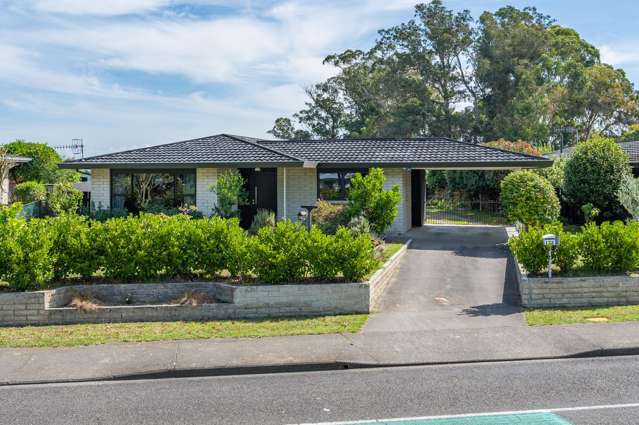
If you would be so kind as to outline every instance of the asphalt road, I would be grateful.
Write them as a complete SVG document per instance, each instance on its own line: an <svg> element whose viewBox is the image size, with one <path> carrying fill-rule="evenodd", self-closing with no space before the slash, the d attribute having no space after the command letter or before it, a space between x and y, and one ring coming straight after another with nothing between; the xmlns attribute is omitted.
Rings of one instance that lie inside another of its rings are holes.
<svg viewBox="0 0 639 425"><path fill-rule="evenodd" d="M257 425L332 422L392 418L399 418L544 409L568 409L555 412L570 423L580 425L639 424L639 357L612 357L605 358L474 364L239 376L0 387L0 424L244 424ZM601 406L595 409L571 410L592 406ZM636 406L618 406L632 403Z"/></svg>

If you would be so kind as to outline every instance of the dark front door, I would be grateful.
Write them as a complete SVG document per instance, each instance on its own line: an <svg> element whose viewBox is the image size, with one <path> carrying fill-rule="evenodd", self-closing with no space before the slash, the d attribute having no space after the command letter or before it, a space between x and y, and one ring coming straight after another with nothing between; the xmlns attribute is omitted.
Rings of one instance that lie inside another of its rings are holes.
<svg viewBox="0 0 639 425"><path fill-rule="evenodd" d="M422 227L424 220L425 189L425 170L411 170L411 204L412 227Z"/></svg>
<svg viewBox="0 0 639 425"><path fill-rule="evenodd" d="M245 181L245 188L248 194L248 205L242 206L240 210L240 218L241 224L244 228L248 228L251 224L255 215L259 209L269 210L277 214L277 172L275 168L264 168L254 169L240 169L240 172Z"/></svg>

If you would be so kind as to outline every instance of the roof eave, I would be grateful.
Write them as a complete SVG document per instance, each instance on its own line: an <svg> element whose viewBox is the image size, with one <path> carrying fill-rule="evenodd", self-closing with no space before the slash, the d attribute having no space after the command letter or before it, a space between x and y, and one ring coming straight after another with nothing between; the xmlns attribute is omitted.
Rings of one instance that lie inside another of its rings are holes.
<svg viewBox="0 0 639 425"><path fill-rule="evenodd" d="M181 169L204 168L272 168L283 167L300 168L304 166L304 162L241 162L197 163L103 163L95 163L76 161L74 162L65 162L58 164L59 168L66 169L102 169L106 168L111 169Z"/></svg>
<svg viewBox="0 0 639 425"><path fill-rule="evenodd" d="M553 160L538 159L540 160L497 161L478 161L456 162L356 162L318 162L317 168L368 168L372 167L387 168L404 168L427 169L452 170L508 170L519 169L544 168L552 166Z"/></svg>

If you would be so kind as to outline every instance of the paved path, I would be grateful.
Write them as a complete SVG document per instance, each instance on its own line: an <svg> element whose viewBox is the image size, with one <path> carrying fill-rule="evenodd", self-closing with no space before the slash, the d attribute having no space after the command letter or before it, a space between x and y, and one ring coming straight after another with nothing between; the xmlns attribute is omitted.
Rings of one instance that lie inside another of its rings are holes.
<svg viewBox="0 0 639 425"><path fill-rule="evenodd" d="M518 295L513 276L509 275L507 266L508 258L506 245L507 237L505 228L490 226L425 226L419 229L414 229L407 234L413 241L383 298L378 313L371 316L363 332L382 332L480 328L526 326L518 304Z"/></svg>

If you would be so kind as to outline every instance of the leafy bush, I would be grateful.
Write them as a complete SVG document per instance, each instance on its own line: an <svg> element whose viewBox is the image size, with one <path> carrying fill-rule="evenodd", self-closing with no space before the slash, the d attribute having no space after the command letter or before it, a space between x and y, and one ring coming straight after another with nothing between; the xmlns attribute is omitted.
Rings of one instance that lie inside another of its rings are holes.
<svg viewBox="0 0 639 425"><path fill-rule="evenodd" d="M23 204L20 202L15 202L8 206L0 206L0 224L6 223L10 219L14 219L18 217L23 208Z"/></svg>
<svg viewBox="0 0 639 425"><path fill-rule="evenodd" d="M39 201L43 201L47 198L47 193L46 188L44 184L36 181L28 181L16 185L14 194L16 199L21 202L25 203L29 203Z"/></svg>
<svg viewBox="0 0 639 425"><path fill-rule="evenodd" d="M263 227L252 238L240 227L238 219L225 219L218 217L194 220L185 215L167 216L142 213L139 217L131 216L110 219L102 222L71 214L48 218L27 220L10 217L0 222L0 277L18 290L42 288L54 279L77 278L90 278L98 272L111 279L128 281L172 277L186 277L216 274L226 270L233 276L240 277L254 273L258 280L267 283L284 283L309 278L333 280L341 275L348 279L362 279L376 264L372 243L368 235L357 235L345 228L340 228L335 235L326 235L315 227L309 232L299 224L286 221Z"/></svg>
<svg viewBox="0 0 639 425"><path fill-rule="evenodd" d="M66 170L60 170L57 165L61 162L61 158L53 148L43 143L30 143L23 140L17 140L4 146L8 152L14 155L28 157L32 160L15 168L12 172L15 178L18 183L30 181L35 181L43 183L55 183L60 175L65 173Z"/></svg>
<svg viewBox="0 0 639 425"><path fill-rule="evenodd" d="M353 217L349 222L347 227L353 234L358 236L361 235L371 235L372 231L371 232L371 227L369 222L363 215L358 217Z"/></svg>
<svg viewBox="0 0 639 425"><path fill-rule="evenodd" d="M513 221L519 221L527 225L537 225L554 222L559 218L560 210L560 206L559 201L552 185L544 178L530 171L516 171L505 177L501 184L501 193L500 197L503 208L507 218Z"/></svg>
<svg viewBox="0 0 639 425"><path fill-rule="evenodd" d="M585 204L590 203L601 211L603 218L618 217L623 216L623 210L617 199L617 193L623 180L629 173L628 156L612 139L597 138L578 144L566 164L565 169L564 195L574 205L578 207Z"/></svg>
<svg viewBox="0 0 639 425"><path fill-rule="evenodd" d="M639 220L639 179L635 178L630 175L626 175L622 180L616 196L621 204L635 220Z"/></svg>
<svg viewBox="0 0 639 425"><path fill-rule="evenodd" d="M276 219L275 215L272 211L263 209L259 209L257 212L249 229L249 234L256 234L261 228L265 227L269 227L273 228L276 224Z"/></svg>
<svg viewBox="0 0 639 425"><path fill-rule="evenodd" d="M48 203L50 208L57 216L65 213L75 213L79 210L83 195L81 191L75 188L72 183L66 182L62 183L56 183L48 196Z"/></svg>
<svg viewBox="0 0 639 425"><path fill-rule="evenodd" d="M34 219L28 221L14 218L3 222L0 231L0 279L9 282L14 289L20 290L39 289L44 287L53 278L54 272L55 257L51 253L55 238L52 230L46 220Z"/></svg>
<svg viewBox="0 0 639 425"><path fill-rule="evenodd" d="M251 245L255 272L265 283L281 283L299 280L305 277L307 270L307 264L305 258L307 250L307 233L301 224L288 221L280 221L274 228L266 227L259 230Z"/></svg>
<svg viewBox="0 0 639 425"><path fill-rule="evenodd" d="M315 207L312 211L312 216L313 224L315 225L325 233L330 234L335 234L339 226L345 226L348 222L348 217L346 213L345 205L339 204L334 204L324 200L318 200L315 205Z"/></svg>
<svg viewBox="0 0 639 425"><path fill-rule="evenodd" d="M364 216L369 222L372 230L381 236L392 224L398 212L398 206L401 199L400 190L398 185L393 186L390 190L384 190L385 177L382 169L376 168L371 168L365 177L358 173L351 179L351 185L348 197L347 212L349 218Z"/></svg>
<svg viewBox="0 0 639 425"><path fill-rule="evenodd" d="M217 194L217 203L215 209L215 213L225 218L237 217L240 214L236 207L247 204L248 196L244 187L244 180L238 170L228 170L218 174L216 185L208 188Z"/></svg>
<svg viewBox="0 0 639 425"><path fill-rule="evenodd" d="M553 250L553 264L559 267L562 272L569 272L574 268L579 255L579 239L578 235L563 230L563 226L559 223L555 223L540 227L538 226L529 228L510 240L508 244L513 253L528 272L536 274L541 272L547 268L548 252L549 248ZM553 247L544 245L542 238L546 234L553 234L560 237L560 245Z"/></svg>
<svg viewBox="0 0 639 425"><path fill-rule="evenodd" d="M580 251L585 268L597 272L622 272L632 270L637 267L639 256L639 223L633 222L626 225L619 220L613 223L605 222L598 226L594 223L590 223L583 227L580 234Z"/></svg>
<svg viewBox="0 0 639 425"><path fill-rule="evenodd" d="M547 179L555 189L563 190L564 186L565 178L565 168L567 161L565 158L559 158L554 161L552 167L543 168L535 170L536 173L543 177Z"/></svg>
<svg viewBox="0 0 639 425"><path fill-rule="evenodd" d="M49 254L54 258L54 278L61 279L73 275L90 276L98 270L98 265L93 246L93 234L89 225L88 220L84 217L73 214L64 214L60 216L46 220L46 222L53 232L54 242Z"/></svg>

